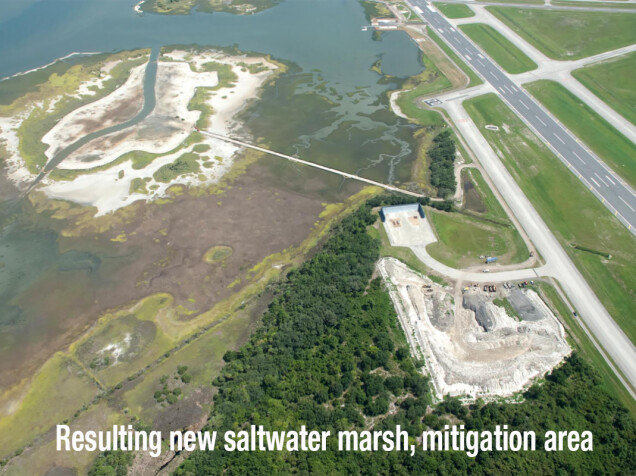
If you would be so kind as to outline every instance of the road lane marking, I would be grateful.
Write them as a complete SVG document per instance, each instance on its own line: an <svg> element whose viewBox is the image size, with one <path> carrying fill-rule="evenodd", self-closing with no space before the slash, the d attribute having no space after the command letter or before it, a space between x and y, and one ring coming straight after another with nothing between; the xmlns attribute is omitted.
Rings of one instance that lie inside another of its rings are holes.
<svg viewBox="0 0 636 476"><path fill-rule="evenodd" d="M554 136L561 141L562 144L566 144L565 143L562 138L555 133L554 132Z"/></svg>
<svg viewBox="0 0 636 476"><path fill-rule="evenodd" d="M482 54L478 54L478 56L480 59L484 59L484 56Z"/></svg>
<svg viewBox="0 0 636 476"><path fill-rule="evenodd" d="M575 156L585 165L587 163L574 151L572 151Z"/></svg>
<svg viewBox="0 0 636 476"><path fill-rule="evenodd" d="M466 57L468 61L472 61L471 57L469 55L465 54L465 58Z"/></svg>
<svg viewBox="0 0 636 476"><path fill-rule="evenodd" d="M505 86L506 90L511 94L513 94L513 93L509 87L507 86Z"/></svg>
<svg viewBox="0 0 636 476"><path fill-rule="evenodd" d="M595 185L600 188L600 186L593 177L590 177L590 179L593 183L594 182Z"/></svg>
<svg viewBox="0 0 636 476"><path fill-rule="evenodd" d="M620 196L617 197L633 212L635 212L636 210L631 206Z"/></svg>
<svg viewBox="0 0 636 476"><path fill-rule="evenodd" d="M521 104L527 109L529 110L529 107L522 101L524 100L520 100Z"/></svg>
<svg viewBox="0 0 636 476"><path fill-rule="evenodd" d="M540 120L539 116L535 115L535 116L537 119L538 120L539 120L544 127L547 127L546 123L541 119Z"/></svg>
<svg viewBox="0 0 636 476"><path fill-rule="evenodd" d="M616 185L616 183L611 179L609 175L604 176L608 179L607 180L613 185Z"/></svg>
<svg viewBox="0 0 636 476"><path fill-rule="evenodd" d="M596 177L606 186L608 186L607 184L598 173L595 172Z"/></svg>

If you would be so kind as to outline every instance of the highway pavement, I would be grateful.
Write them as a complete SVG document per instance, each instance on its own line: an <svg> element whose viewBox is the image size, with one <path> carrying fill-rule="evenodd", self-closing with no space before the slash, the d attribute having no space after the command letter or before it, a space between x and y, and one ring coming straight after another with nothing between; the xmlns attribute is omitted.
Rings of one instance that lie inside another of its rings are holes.
<svg viewBox="0 0 636 476"><path fill-rule="evenodd" d="M533 129L563 162L632 233L636 236L636 193L616 174L518 85L493 61L476 45L457 29L431 4L423 0L407 0L415 12L426 22L475 70L490 84L528 126Z"/></svg>

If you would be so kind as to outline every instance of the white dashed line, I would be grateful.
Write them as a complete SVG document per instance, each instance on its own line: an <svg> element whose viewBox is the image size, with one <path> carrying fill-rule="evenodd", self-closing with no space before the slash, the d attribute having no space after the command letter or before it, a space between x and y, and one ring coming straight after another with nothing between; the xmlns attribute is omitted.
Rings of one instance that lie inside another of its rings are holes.
<svg viewBox="0 0 636 476"><path fill-rule="evenodd" d="M554 132L554 136L561 141L562 144L566 144L565 143L562 138L555 133Z"/></svg>
<svg viewBox="0 0 636 476"><path fill-rule="evenodd" d="M597 187L601 187L600 186L593 177L590 177L590 179Z"/></svg>
<svg viewBox="0 0 636 476"><path fill-rule="evenodd" d="M606 182L603 179L598 173L595 173L596 177L606 186L608 186Z"/></svg>
<svg viewBox="0 0 636 476"><path fill-rule="evenodd" d="M616 183L611 179L609 175L607 175L605 176L608 181L613 185L616 185Z"/></svg>
<svg viewBox="0 0 636 476"><path fill-rule="evenodd" d="M529 110L529 107L521 100L520 99L521 104L527 109Z"/></svg>
<svg viewBox="0 0 636 476"><path fill-rule="evenodd" d="M537 116L536 115L534 116L538 119L536 120L539 120L544 127L547 127L546 123L541 119Z"/></svg>
<svg viewBox="0 0 636 476"><path fill-rule="evenodd" d="M482 54L478 54L478 56L480 59L484 59L484 56Z"/></svg>
<svg viewBox="0 0 636 476"><path fill-rule="evenodd" d="M465 54L466 59L469 61L471 61L471 57L469 55Z"/></svg>
<svg viewBox="0 0 636 476"><path fill-rule="evenodd" d="M586 164L586 162L574 151L572 151L575 156L584 164Z"/></svg>
<svg viewBox="0 0 636 476"><path fill-rule="evenodd" d="M633 212L635 212L636 210L631 206L620 196L617 197Z"/></svg>

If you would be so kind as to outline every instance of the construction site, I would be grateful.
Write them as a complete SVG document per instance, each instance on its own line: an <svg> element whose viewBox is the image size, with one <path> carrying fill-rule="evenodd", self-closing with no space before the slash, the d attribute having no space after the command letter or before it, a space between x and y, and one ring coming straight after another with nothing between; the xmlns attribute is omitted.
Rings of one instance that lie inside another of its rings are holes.
<svg viewBox="0 0 636 476"><path fill-rule="evenodd" d="M484 291L481 286L473 286L457 295L450 288L439 285L393 258L383 258L377 263L378 271L386 282L400 322L404 330L413 354L423 359L437 397L441 399L444 395L474 397L509 396L524 389L536 378L545 374L571 352L566 340L564 329L537 293L528 289L499 289L495 293Z"/></svg>
<svg viewBox="0 0 636 476"><path fill-rule="evenodd" d="M428 266L443 274L452 284L439 284L394 258L381 258L376 267L386 284L413 355L423 360L438 399L447 395L474 398L508 397L520 391L560 363L571 351L566 339L565 330L551 310L532 287L533 281L523 280L512 282L501 279L509 276L510 272L503 271L498 273L464 272L459 277L443 271L448 267L436 265L426 252L426 245L436 242L436 235L420 206L416 204L382 208L380 215L392 246L409 247ZM471 279L483 277L491 281Z"/></svg>

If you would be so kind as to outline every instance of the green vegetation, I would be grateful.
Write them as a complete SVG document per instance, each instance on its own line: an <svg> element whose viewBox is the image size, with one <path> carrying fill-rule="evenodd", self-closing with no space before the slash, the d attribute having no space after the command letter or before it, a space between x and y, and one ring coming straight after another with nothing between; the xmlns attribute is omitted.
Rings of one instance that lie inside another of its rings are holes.
<svg viewBox="0 0 636 476"><path fill-rule="evenodd" d="M161 387L160 389L155 391L153 395L154 400L159 404L164 404L171 405L177 402L183 394L183 385L191 382L192 378L188 372L188 366L178 366L176 372L172 375L162 375L159 380Z"/></svg>
<svg viewBox="0 0 636 476"><path fill-rule="evenodd" d="M92 467L88 473L88 476L126 476L128 473L128 467L132 464L134 457L134 453L126 451L116 450L114 451L108 451L100 454Z"/></svg>
<svg viewBox="0 0 636 476"><path fill-rule="evenodd" d="M80 60L78 63L59 74L46 69L49 75L44 82L38 71L19 77L20 81L36 87L20 96L16 96L25 90L20 86L14 86L13 79L9 81L4 95L4 82L0 82L0 98L13 101L8 105L0 105L0 116L10 116L27 111L28 115L18 128L19 150L29 171L34 174L40 171L48 159L45 153L48 146L42 143L42 137L63 117L77 108L100 99L122 85L127 80L132 68L147 62L147 50L125 51L114 55L98 55ZM79 87L85 81L102 76L101 67L108 60L119 61L110 72L111 79L104 81L102 88L96 90L94 95L78 96ZM25 108L34 103L40 104L31 110Z"/></svg>
<svg viewBox="0 0 636 476"><path fill-rule="evenodd" d="M427 34L440 48L467 76L469 80L467 87L471 87L483 84L483 80L451 49L439 37L430 27L427 27Z"/></svg>
<svg viewBox="0 0 636 476"><path fill-rule="evenodd" d="M367 21L371 22L372 18L382 18L393 17L393 16L389 9L382 3L371 0L361 0L360 3L362 5Z"/></svg>
<svg viewBox="0 0 636 476"><path fill-rule="evenodd" d="M432 257L449 266L459 269L484 263L478 256L498 256L498 263L505 264L524 262L529 256L529 252L522 238L514 228L497 224L471 216L455 213L429 212L428 216L438 237L439 241L428 245L427 250Z"/></svg>
<svg viewBox="0 0 636 476"><path fill-rule="evenodd" d="M197 0L198 10L204 12L220 12L236 14L254 14L273 7L279 4L283 0Z"/></svg>
<svg viewBox="0 0 636 476"><path fill-rule="evenodd" d="M330 439L326 452L256 452L196 451L185 460L175 474L293 474L306 472L316 474L424 474L433 471L440 474L480 474L521 473L530 468L538 474L591 473L620 474L633 463L634 420L620 404L600 387L597 374L577 354L571 357L540 384L535 384L526 392L522 403L479 402L464 407L458 399L448 398L431 408L428 380L417 369L421 364L411 358L388 295L379 280L370 281L379 244L364 231L376 219L364 208L345 219L318 254L296 271L290 273L263 317L262 325L242 348L225 354L226 365L214 383L218 390L207 428L221 432L243 430L250 424L262 425L269 430L296 430L302 425L334 434L340 430L388 430L400 425L413 439L427 429L440 429L451 422L475 429L492 429L503 421L510 425L510 430L535 430L540 436L547 430L571 429L593 431L594 452L544 452L540 443L536 452L514 453L489 453L487 457L471 458L460 452L416 452L414 456L405 451L356 453L336 451L336 440Z"/></svg>
<svg viewBox="0 0 636 476"><path fill-rule="evenodd" d="M435 66L427 57L423 55L422 60L426 68L424 72L406 81L402 88L404 91L399 96L397 100L398 105L404 114L419 124L428 126L443 127L445 124L444 118L438 112L425 108L420 108L416 102L418 98L446 90L451 88L451 82Z"/></svg>
<svg viewBox="0 0 636 476"><path fill-rule="evenodd" d="M21 385L10 390L14 395L3 394L3 399L12 396L17 403L14 411L10 414L3 413L0 419L0 457L5 457L30 442L33 433L39 434L47 430L54 424L72 416L77 409L89 403L97 394L98 388L84 370L76 361L61 354L57 353L45 363L31 380L25 380ZM56 395L55 404L51 405L50 399L52 395ZM11 402L11 398L3 401Z"/></svg>
<svg viewBox="0 0 636 476"><path fill-rule="evenodd" d="M157 182L168 183L180 176L188 174L194 174L199 172L200 168L198 160L199 156L194 153L186 153L177 158L174 162L162 166L154 173L153 177Z"/></svg>
<svg viewBox="0 0 636 476"><path fill-rule="evenodd" d="M189 14L197 0L146 0L141 6L142 11L166 14Z"/></svg>
<svg viewBox="0 0 636 476"><path fill-rule="evenodd" d="M551 58L559 60L572 60L586 57L632 44L636 41L636 16L622 13L606 13L579 11L571 11L567 12L543 9L527 9L512 7L487 7L485 8L507 24L527 41Z"/></svg>
<svg viewBox="0 0 636 476"><path fill-rule="evenodd" d="M605 207L543 144L515 115L504 103L492 93L464 102L466 109L491 145L502 159L508 169L562 245L608 311L632 341L636 341L636 321L631 317L636 306L636 269L633 265L633 258L636 254L636 239ZM602 249L612 255L611 261L584 251L577 251L568 244L573 242L594 249ZM484 126L488 124L502 125L507 124L509 130L489 131Z"/></svg>
<svg viewBox="0 0 636 476"><path fill-rule="evenodd" d="M148 181L150 181L150 177L144 178L135 177L131 182L129 190L129 194L137 193L144 194L148 194L148 190L146 186Z"/></svg>
<svg viewBox="0 0 636 476"><path fill-rule="evenodd" d="M505 70L509 73L514 74L526 72L536 69L537 65L520 50L501 34L489 25L479 23L462 25L459 28L471 38L476 43L494 60Z"/></svg>
<svg viewBox="0 0 636 476"><path fill-rule="evenodd" d="M595 2L593 1L585 1L584 6L587 7L617 8L626 9L636 9L636 5L632 3L628 3L624 0L617 0L617 2L611 2L604 0ZM552 0L550 5L557 6L576 6L581 5L582 1L577 3L577 0Z"/></svg>
<svg viewBox="0 0 636 476"><path fill-rule="evenodd" d="M574 351L579 353L594 369L601 377L600 386L608 393L617 397L628 409L632 415L636 415L636 402L596 348L570 310L558 293L555 287L543 282L539 281L534 285L543 299L568 330L568 340Z"/></svg>
<svg viewBox="0 0 636 476"><path fill-rule="evenodd" d="M428 151L430 175L430 182L437 190L437 197L445 198L455 193L456 187L454 164L456 156L456 150L455 143L452 137L450 129L445 129L434 138L432 147Z"/></svg>
<svg viewBox="0 0 636 476"><path fill-rule="evenodd" d="M523 86L533 95L549 110L571 131L585 143L619 175L625 179L632 187L636 187L636 145L618 131L587 105L565 87L556 82L547 80L539 80Z"/></svg>
<svg viewBox="0 0 636 476"><path fill-rule="evenodd" d="M467 18L475 16L474 11L464 4L455 4L437 3L433 4L447 17L451 19Z"/></svg>
<svg viewBox="0 0 636 476"><path fill-rule="evenodd" d="M521 321L522 319L518 312L514 309L508 299L504 297L505 298L497 298L493 300L493 304L500 307L504 309L509 316L518 320Z"/></svg>
<svg viewBox="0 0 636 476"><path fill-rule="evenodd" d="M464 196L464 200L462 212L469 214L475 214L499 224L513 226L507 214L487 183L479 170L475 168L469 168L462 171L462 184Z"/></svg>
<svg viewBox="0 0 636 476"><path fill-rule="evenodd" d="M237 75L233 71L232 65L218 62L214 61L210 61L205 63L201 65L201 71L210 72L217 72L219 84L212 89L231 88L238 79Z"/></svg>
<svg viewBox="0 0 636 476"><path fill-rule="evenodd" d="M203 257L203 261L209 264L213 264L222 262L228 258L232 253L232 248L228 246L218 245L220 246L214 246L208 249L205 253Z"/></svg>
<svg viewBox="0 0 636 476"><path fill-rule="evenodd" d="M572 75L617 112L636 125L636 88L632 87L636 74L636 52L635 52L600 63L586 66L573 71Z"/></svg>
<svg viewBox="0 0 636 476"><path fill-rule="evenodd" d="M195 6L198 11L210 13L221 12L235 14L253 14L272 7L278 4L282 0L147 0L141 5L142 11L164 14L177 15L189 14Z"/></svg>
<svg viewBox="0 0 636 476"><path fill-rule="evenodd" d="M247 70L248 71L252 74L257 74L264 71L267 71L269 68L262 63L250 63L250 64L243 62L238 62L240 63L236 63L243 69L243 71Z"/></svg>

